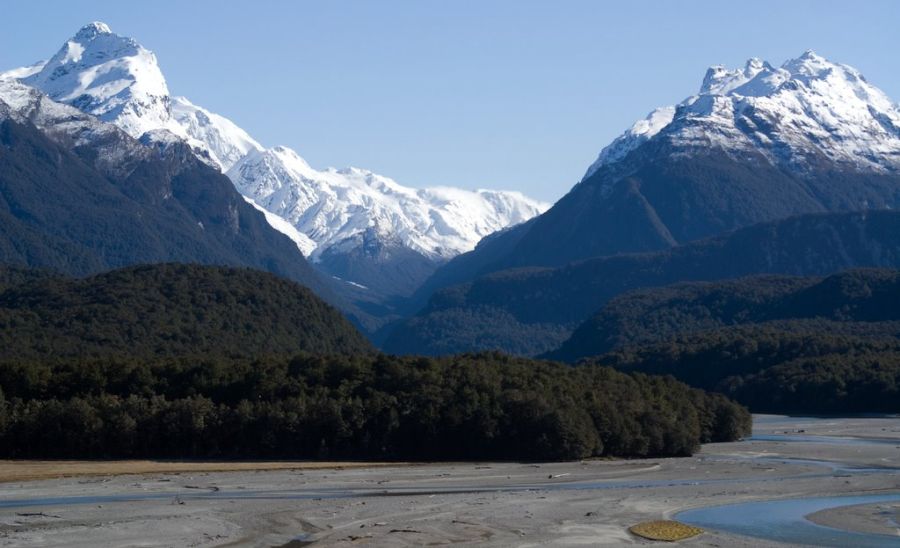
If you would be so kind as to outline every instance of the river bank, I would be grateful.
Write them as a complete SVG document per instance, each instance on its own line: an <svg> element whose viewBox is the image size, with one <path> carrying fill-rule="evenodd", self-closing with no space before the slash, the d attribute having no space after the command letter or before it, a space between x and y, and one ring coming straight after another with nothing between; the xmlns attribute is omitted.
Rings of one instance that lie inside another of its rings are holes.
<svg viewBox="0 0 900 548"><path fill-rule="evenodd" d="M108 545L174 546L275 546L313 542L318 546L406 546L457 544L505 546L554 546L649 544L626 530L640 521L671 518L685 511L730 504L809 497L900 493L900 418L812 419L756 416L754 434L762 439L706 446L691 458L628 461L591 461L567 463L469 463L382 467L219 471L157 471L115 476L84 476L0 484L0 546L85 546ZM708 528L706 533L682 543L691 546L784 546L777 541ZM815 522L837 528L846 527L846 514L818 512Z"/></svg>

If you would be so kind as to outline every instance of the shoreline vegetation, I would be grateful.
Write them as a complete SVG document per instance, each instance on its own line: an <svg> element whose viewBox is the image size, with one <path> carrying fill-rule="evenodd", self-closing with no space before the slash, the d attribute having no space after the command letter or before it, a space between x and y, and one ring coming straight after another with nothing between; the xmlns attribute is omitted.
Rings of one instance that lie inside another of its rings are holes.
<svg viewBox="0 0 900 548"><path fill-rule="evenodd" d="M62 360L56 364L25 362L0 364L0 458L173 458L462 461L467 460L556 461L608 456L627 457L683 456L692 454L701 443L736 440L750 432L750 412L725 397L691 388L673 378L621 373L607 367L577 367L489 353L437 358L378 356L312 356L243 360L185 358L161 360Z"/></svg>

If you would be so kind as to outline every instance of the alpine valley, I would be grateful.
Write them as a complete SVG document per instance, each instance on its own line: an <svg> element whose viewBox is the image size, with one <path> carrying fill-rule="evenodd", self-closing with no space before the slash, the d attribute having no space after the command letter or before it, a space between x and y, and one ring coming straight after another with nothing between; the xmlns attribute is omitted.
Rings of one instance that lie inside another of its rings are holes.
<svg viewBox="0 0 900 548"><path fill-rule="evenodd" d="M154 52L98 21L82 27L45 61L0 72L0 546L280 546L619 546L686 540L685 546L897 546L900 494L900 107L857 70L808 51L777 66L755 58L736 69L700 64L682 102L655 109L607 144L593 143L582 164L565 159L600 129L581 115L586 104L601 114L667 88L699 54L733 55L737 48L819 42L840 26L843 44L872 63L890 63L891 17L871 23L876 9L848 3L787 8L772 1L764 19L722 2L687 10L673 2L623 3L403 3L291 2L209 7L160 0L151 6L104 4L108 16L155 34L170 51L204 49L172 60L168 82ZM513 191L409 186L362 168L315 168L292 148L271 145L219 114L176 94L178 65L200 84L240 92L231 116L244 112L260 125L344 151L352 138L375 150L421 130L450 144L414 143L404 153L428 177L465 166L525 186L572 163L571 189L552 206ZM87 6L6 5L8 50L32 50L59 21L78 27ZM286 123L293 111L326 115L330 126ZM217 63L234 82L211 82L200 63ZM532 157L498 154L497 143L518 150L536 145Z"/></svg>
<svg viewBox="0 0 900 548"><path fill-rule="evenodd" d="M3 201L0 249L6 264L53 269L68 275L84 275L140 263L176 261L254 267L302 282L346 314L387 352L437 354L498 349L526 356L552 352L611 299L628 291L686 281L711 281L751 275L778 274L825 276L852 267L900 267L900 212L900 109L853 68L808 52L777 67L755 58L733 71L717 65L708 70L697 92L676 105L657 108L604 148L578 184L552 207L515 192L408 187L362 168L315 169L290 147L266 147L228 119L171 94L155 55L133 39L114 34L104 23L92 23L79 30L50 59L0 75Z"/></svg>

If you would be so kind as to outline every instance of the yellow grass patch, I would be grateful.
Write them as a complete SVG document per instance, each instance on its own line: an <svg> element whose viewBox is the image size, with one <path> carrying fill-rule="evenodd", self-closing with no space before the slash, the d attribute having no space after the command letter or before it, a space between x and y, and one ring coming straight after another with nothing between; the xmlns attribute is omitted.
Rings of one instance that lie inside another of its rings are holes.
<svg viewBox="0 0 900 548"><path fill-rule="evenodd" d="M149 474L248 471L283 470L336 469L401 466L405 463L347 462L301 462L295 461L245 462L214 461L210 462L184 461L119 460L113 461L47 461L25 460L18 461L0 460L0 482L26 481L78 476L101 476L135 474Z"/></svg>
<svg viewBox="0 0 900 548"><path fill-rule="evenodd" d="M702 529L671 520L656 520L637 524L629 528L630 533L650 540L667 541L677 541L687 539L698 535L702 533Z"/></svg>

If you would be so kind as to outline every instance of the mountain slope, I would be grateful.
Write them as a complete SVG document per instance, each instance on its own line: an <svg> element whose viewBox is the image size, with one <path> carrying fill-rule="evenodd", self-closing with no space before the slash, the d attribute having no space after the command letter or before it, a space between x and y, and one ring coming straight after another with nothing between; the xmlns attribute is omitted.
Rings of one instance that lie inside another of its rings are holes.
<svg viewBox="0 0 900 548"><path fill-rule="evenodd" d="M900 322L900 315L895 305L900 297L900 274L895 270L856 270L833 275L824 279L816 277L753 277L717 282L693 282L631 292L611 300L594 316L582 324L558 350L546 355L551 358L572 361L585 357L599 355L620 347L652 344L680 336L727 327L777 322L787 330L785 321L808 320L845 323ZM851 329L875 335L878 329ZM900 323L893 328L900 333ZM814 323L807 330L815 332ZM795 321L795 328L803 324Z"/></svg>
<svg viewBox="0 0 900 548"><path fill-rule="evenodd" d="M883 92L867 82L858 71L808 52L777 69L758 60L750 60L744 68L733 72L717 66L709 70L698 94L676 106L657 109L604 149L581 182L523 232L502 236L515 242L493 246L505 249L503 255L465 261L478 266L471 270L458 268L464 261L454 261L452 276L438 270L434 278L460 283L499 269L526 266L560 266L572 261L630 252L656 251L749 225L807 213L895 208L900 207L900 111ZM431 279L425 286L440 286ZM472 255L488 252L476 249Z"/></svg>
<svg viewBox="0 0 900 548"><path fill-rule="evenodd" d="M864 213L836 213L807 215L751 226L717 237L654 253L620 255L576 262L557 268L524 268L503 270L436 292L419 314L399 324L384 344L386 352L438 354L486 349L501 349L512 353L539 354L558 347L580 325L612 298L633 289L665 285L681 281L701 281L720 280L756 274L823 275L854 267L900 267L900 212L875 211Z"/></svg>
<svg viewBox="0 0 900 548"><path fill-rule="evenodd" d="M17 283L0 292L0 338L0 360L14 360L76 358L81 359L102 356L156 357L160 356L239 357L257 358L264 355L291 355L301 352L328 354L365 354L373 351L368 342L341 314L318 298L307 288L268 273L250 270L196 265L161 264L126 268L82 279L52 277Z"/></svg>
<svg viewBox="0 0 900 548"><path fill-rule="evenodd" d="M302 283L328 297L331 292L297 250L295 243L271 228L264 217L239 195L225 176L196 158L184 144L161 151L145 147L115 126L101 122L73 108L55 102L31 88L10 80L0 80L0 261L7 264L55 269L65 273L81 275L137 263L176 261L247 266L268 270Z"/></svg>
<svg viewBox="0 0 900 548"><path fill-rule="evenodd" d="M368 288L370 295L365 299L378 301L410 293L445 260L474 247L483 236L534 217L549 206L513 192L443 188L415 189L404 187L387 178L357 168L314 170L292 150L280 146L267 150L231 121L197 106L184 98L171 96L155 55L132 39L115 34L103 22L86 25L47 62L5 73L47 93L50 97L115 124L143 142L163 148L183 140L204 160L228 174L243 195L268 211L272 226L288 235L327 274L351 281L356 289ZM276 218L288 220L292 229Z"/></svg>

